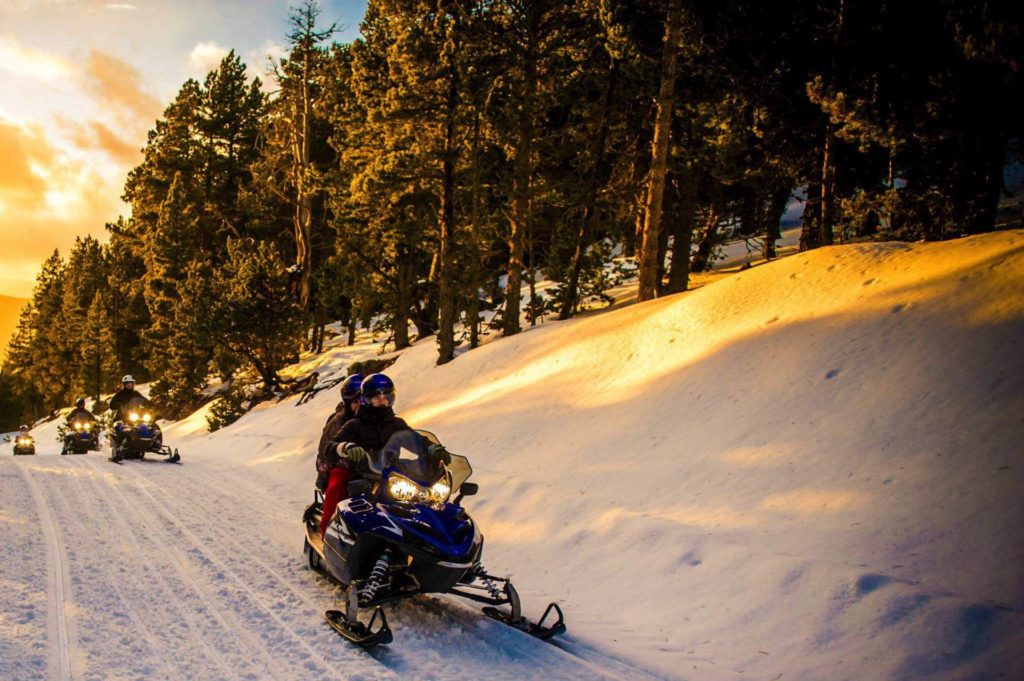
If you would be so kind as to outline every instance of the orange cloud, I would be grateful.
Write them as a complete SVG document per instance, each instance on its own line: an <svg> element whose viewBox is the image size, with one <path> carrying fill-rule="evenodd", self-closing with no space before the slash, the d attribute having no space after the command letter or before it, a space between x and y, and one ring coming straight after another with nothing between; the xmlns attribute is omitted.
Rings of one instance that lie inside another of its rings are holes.
<svg viewBox="0 0 1024 681"><path fill-rule="evenodd" d="M114 160L126 166L130 166L140 161L142 156L140 149L141 144L137 145L127 141L112 130L104 123L97 121L93 121L85 125L79 125L68 121L64 121L74 130L72 141L78 146L88 149L95 149L105 152Z"/></svg>
<svg viewBox="0 0 1024 681"><path fill-rule="evenodd" d="M12 209L33 210L41 205L45 184L39 174L33 170L33 166L49 163L53 154L49 146L38 132L15 125L6 121L0 120L0 157L3 161L0 165L0 215Z"/></svg>
<svg viewBox="0 0 1024 681"><path fill-rule="evenodd" d="M160 115L162 108L157 98L146 92L141 85L140 74L134 67L108 54L92 50L84 67L87 77L86 90L98 103L115 111L123 122L137 125L142 124L145 130Z"/></svg>
<svg viewBox="0 0 1024 681"><path fill-rule="evenodd" d="M5 160L0 165L0 244L0 295L25 296L31 291L35 274L43 261L58 247L65 255L75 237L89 234L103 238L105 223L114 219L122 208L119 199L120 187L96 170L93 162L62 152L57 141L51 140L41 126L16 123L0 118L0 156Z"/></svg>

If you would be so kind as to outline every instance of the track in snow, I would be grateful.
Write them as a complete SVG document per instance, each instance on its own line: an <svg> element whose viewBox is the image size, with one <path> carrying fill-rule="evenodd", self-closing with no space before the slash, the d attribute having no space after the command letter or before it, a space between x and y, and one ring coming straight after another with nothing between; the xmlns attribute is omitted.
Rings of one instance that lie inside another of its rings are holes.
<svg viewBox="0 0 1024 681"><path fill-rule="evenodd" d="M48 583L53 586L48 592L48 636L52 658L51 666L56 668L56 677L62 680L78 678L72 667L72 656L79 662L79 643L75 627L74 605L63 541L50 509L50 500L46 499L40 485L33 478L34 465L19 466L38 510L38 517L46 545Z"/></svg>
<svg viewBox="0 0 1024 681"><path fill-rule="evenodd" d="M422 597L388 607L396 642L367 653L344 643L323 621L323 611L336 606L341 590L306 568L302 553L301 500L272 500L239 471L217 469L212 463L198 462L177 466L145 461L113 466L94 454L78 457L49 457L31 462L5 460L0 477L6 484L18 468L36 508L0 507L0 514L20 514L41 523L52 572L46 583L54 646L61 654L42 673L14 675L6 672L40 665L30 652L14 650L10 661L0 661L0 677L23 678L102 678L233 679L390 678L410 674L428 677L510 679L533 678L649 678L646 673L567 640L552 646L492 621L451 598ZM38 550L38 534L22 532L17 554Z"/></svg>

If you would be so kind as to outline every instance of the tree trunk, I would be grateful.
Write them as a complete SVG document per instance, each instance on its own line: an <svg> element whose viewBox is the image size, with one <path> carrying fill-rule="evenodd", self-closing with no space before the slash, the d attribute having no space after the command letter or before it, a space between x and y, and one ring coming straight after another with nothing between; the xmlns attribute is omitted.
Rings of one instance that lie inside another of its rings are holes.
<svg viewBox="0 0 1024 681"><path fill-rule="evenodd" d="M396 305L393 311L392 328L396 351L409 347L410 343L408 328L409 317L414 303L416 279L415 274L415 268L412 262L412 258L405 249L400 249L397 257L396 288Z"/></svg>
<svg viewBox="0 0 1024 681"><path fill-rule="evenodd" d="M579 284L586 250L589 246L590 224L596 209L597 195L599 187L606 180L604 176L605 152L612 98L616 84L619 60L611 57L609 65L606 84L600 112L600 123L591 156L594 161L584 198L583 210L576 236L570 276L558 318L564 320L571 317L579 302Z"/></svg>
<svg viewBox="0 0 1024 681"><path fill-rule="evenodd" d="M772 194L766 211L763 253L766 260L777 257L776 241L781 239L780 224L791 194L790 187L780 185Z"/></svg>
<svg viewBox="0 0 1024 681"><path fill-rule="evenodd" d="M804 208L802 215L802 228L799 243L799 251L805 251L820 247L820 230L819 226L821 213L820 208L821 189L820 164L817 164L808 183Z"/></svg>
<svg viewBox="0 0 1024 681"><path fill-rule="evenodd" d="M445 48L448 83L446 102L445 137L442 168L442 192L440 208L440 232L438 289L439 294L438 339L438 366L454 359L454 329L456 313L453 258L453 249L455 241L455 226L454 203L456 154L455 124L458 102L458 76L456 66L456 54L458 50L458 25L454 22L449 28L451 34Z"/></svg>
<svg viewBox="0 0 1024 681"><path fill-rule="evenodd" d="M521 291L524 251L530 210L535 106L535 99L537 88L537 41L536 37L540 8L534 2L527 11L527 44L523 60L523 96L517 124L518 141L513 168L513 200L510 221L511 232L508 244L510 252L506 293L506 302L503 318L503 335L508 336L520 332Z"/></svg>
<svg viewBox="0 0 1024 681"><path fill-rule="evenodd" d="M837 210L835 204L836 175L835 152L835 138L833 126L830 122L826 122L826 127L824 141L822 149L822 167L821 172L819 236L817 242L819 246L826 246L834 243L834 228Z"/></svg>
<svg viewBox="0 0 1024 681"><path fill-rule="evenodd" d="M714 250L717 240L721 218L721 212L724 201L724 188L721 183L712 179L711 194L711 201L701 234L701 238L696 252L691 263L691 271L696 273L708 271L711 267Z"/></svg>
<svg viewBox="0 0 1024 681"><path fill-rule="evenodd" d="M664 190L671 132L671 125L674 97L679 36L682 20L681 0L671 0L666 21L661 78L653 137L652 162L645 206L645 218L640 250L638 300L643 301L653 299L657 294L660 283L656 280L660 269L658 261Z"/></svg>
<svg viewBox="0 0 1024 681"><path fill-rule="evenodd" d="M696 210L697 192L697 175L695 169L688 162L683 168L680 177L680 187L673 230L673 239L671 265L666 293L672 294L687 290L690 270L690 253L692 244Z"/></svg>

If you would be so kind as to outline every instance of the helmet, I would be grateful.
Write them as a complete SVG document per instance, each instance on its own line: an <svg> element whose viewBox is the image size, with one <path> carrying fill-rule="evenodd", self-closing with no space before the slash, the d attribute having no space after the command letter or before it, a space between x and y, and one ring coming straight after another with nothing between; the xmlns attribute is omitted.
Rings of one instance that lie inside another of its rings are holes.
<svg viewBox="0 0 1024 681"><path fill-rule="evenodd" d="M85 407L86 402L84 398L79 398L76 402L75 404L76 408L80 409L84 409Z"/></svg>
<svg viewBox="0 0 1024 681"><path fill-rule="evenodd" d="M384 374L376 373L365 378L360 387L361 395L361 403L365 405L371 405L372 398L378 395L386 395L388 406L393 406L395 399L395 387L393 381Z"/></svg>
<svg viewBox="0 0 1024 681"><path fill-rule="evenodd" d="M19 431L26 431L28 430L28 426L26 425L22 425L19 427Z"/></svg>
<svg viewBox="0 0 1024 681"><path fill-rule="evenodd" d="M135 383L135 379L129 374L127 374L122 377L122 384L129 383Z"/></svg>
<svg viewBox="0 0 1024 681"><path fill-rule="evenodd" d="M360 393L361 385L364 379L362 374L356 373L346 377L341 386L341 396L344 401L348 402L359 397Z"/></svg>

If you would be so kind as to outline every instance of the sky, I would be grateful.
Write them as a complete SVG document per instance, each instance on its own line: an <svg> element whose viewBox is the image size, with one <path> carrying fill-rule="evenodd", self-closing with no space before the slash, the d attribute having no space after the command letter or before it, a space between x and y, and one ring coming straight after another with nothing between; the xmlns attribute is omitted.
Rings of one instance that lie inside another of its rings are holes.
<svg viewBox="0 0 1024 681"><path fill-rule="evenodd" d="M264 76L270 57L283 55L290 0L0 0L0 295L29 297L39 265L57 248L65 257L77 236L91 235L106 241L104 225L129 211L120 198L128 171L140 161L146 135L187 78L201 79L233 48L246 61L251 76ZM346 42L356 38L366 0L321 0L321 25L338 22L337 41Z"/></svg>

